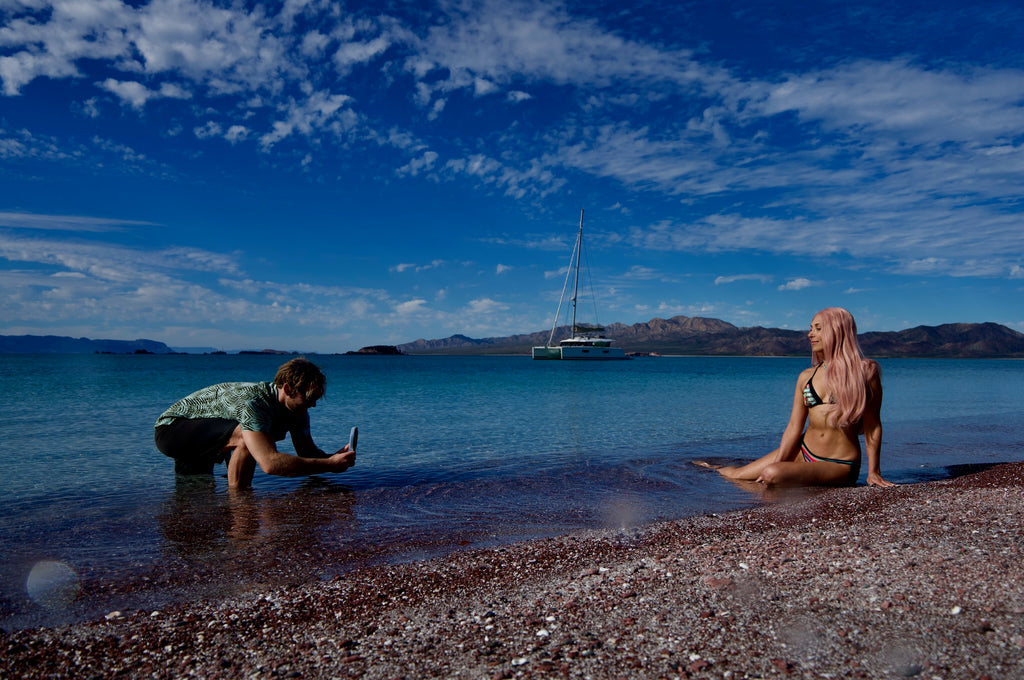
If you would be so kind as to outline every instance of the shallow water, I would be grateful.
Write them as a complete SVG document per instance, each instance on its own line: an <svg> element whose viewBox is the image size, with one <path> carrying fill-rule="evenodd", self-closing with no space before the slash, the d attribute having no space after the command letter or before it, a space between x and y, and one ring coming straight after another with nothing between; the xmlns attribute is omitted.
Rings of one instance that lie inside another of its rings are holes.
<svg viewBox="0 0 1024 680"><path fill-rule="evenodd" d="M6 502L0 518L0 624L6 628L75 619L111 609L154 607L182 598L222 594L252 581L272 583L334 577L368 561L427 557L469 546L485 546L586 528L625 529L654 520L735 509L762 501L759 497L691 464L698 458L730 460L752 458L774 448L784 427L797 373L808 363L800 359L670 357L609 363L534 362L524 357L316 357L328 376L328 395L311 414L314 437L325 450L341 447L352 424L361 427L358 465L343 475L286 480L257 473L252 493L228 493L221 465L214 478L174 478L173 465L152 444L152 422L171 402L200 387L220 381L272 379L281 356L0 355L0 363L21 387L1 407L0 489ZM1024 361L891 360L882 362L885 385L883 471L888 479L905 483L948 476L947 466L1024 459ZM71 603L33 600L26 586L32 567L42 561L60 562L77 577L81 592ZM247 577L229 587L224 576L232 570Z"/></svg>

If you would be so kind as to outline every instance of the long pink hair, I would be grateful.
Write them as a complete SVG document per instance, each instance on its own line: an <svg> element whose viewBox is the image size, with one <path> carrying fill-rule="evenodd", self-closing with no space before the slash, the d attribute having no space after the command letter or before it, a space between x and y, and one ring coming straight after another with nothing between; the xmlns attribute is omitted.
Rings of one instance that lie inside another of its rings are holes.
<svg viewBox="0 0 1024 680"><path fill-rule="evenodd" d="M876 361L865 358L858 341L856 323L851 313L844 308L831 307L823 310L816 315L822 326L820 335L822 350L814 353L812 360L814 365L824 363L824 377L836 406L828 418L829 425L838 428L846 428L860 421L869 398L868 383L881 371Z"/></svg>

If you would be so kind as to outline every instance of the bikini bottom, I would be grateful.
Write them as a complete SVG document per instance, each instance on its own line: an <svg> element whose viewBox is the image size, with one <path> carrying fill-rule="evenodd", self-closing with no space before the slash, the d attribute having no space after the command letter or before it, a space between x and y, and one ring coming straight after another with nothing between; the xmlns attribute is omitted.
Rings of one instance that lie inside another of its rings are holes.
<svg viewBox="0 0 1024 680"><path fill-rule="evenodd" d="M800 449L803 460L807 462L824 462L842 464L850 467L846 482L847 484L851 485L855 484L860 474L860 460L853 461L836 459L817 456L807 447L803 438L801 438Z"/></svg>

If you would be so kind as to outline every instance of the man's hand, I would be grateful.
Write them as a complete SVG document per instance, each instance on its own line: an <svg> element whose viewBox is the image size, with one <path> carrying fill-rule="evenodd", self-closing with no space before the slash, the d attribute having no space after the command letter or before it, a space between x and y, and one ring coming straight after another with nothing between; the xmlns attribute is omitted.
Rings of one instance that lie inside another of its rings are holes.
<svg viewBox="0 0 1024 680"><path fill-rule="evenodd" d="M356 451L350 451L347 444L327 459L332 466L334 472L342 472L354 466L356 459Z"/></svg>

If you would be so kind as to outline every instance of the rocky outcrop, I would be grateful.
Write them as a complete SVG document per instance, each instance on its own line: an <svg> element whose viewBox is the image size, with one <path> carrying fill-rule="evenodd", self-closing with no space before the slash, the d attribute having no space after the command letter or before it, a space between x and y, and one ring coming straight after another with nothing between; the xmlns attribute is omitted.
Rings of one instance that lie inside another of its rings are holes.
<svg viewBox="0 0 1024 680"><path fill-rule="evenodd" d="M363 347L356 351L345 352L345 356L403 356L406 354L395 346L391 345L375 345L371 346Z"/></svg>

